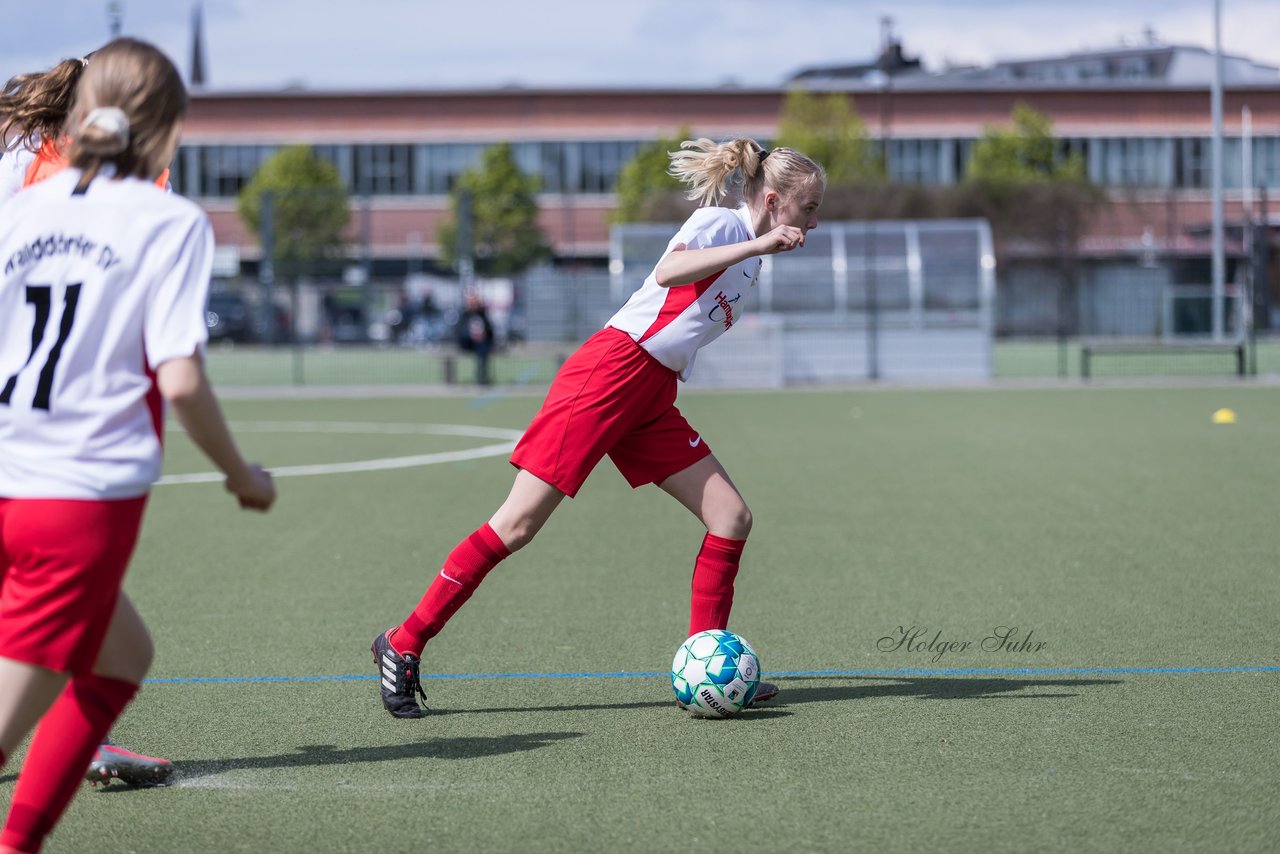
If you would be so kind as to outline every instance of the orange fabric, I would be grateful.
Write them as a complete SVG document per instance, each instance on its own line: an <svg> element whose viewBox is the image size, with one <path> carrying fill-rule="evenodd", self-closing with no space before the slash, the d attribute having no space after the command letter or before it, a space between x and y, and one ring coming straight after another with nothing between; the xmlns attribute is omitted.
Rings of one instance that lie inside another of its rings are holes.
<svg viewBox="0 0 1280 854"><path fill-rule="evenodd" d="M67 166L67 161L57 145L51 140L44 140L34 159L28 168L24 177L23 186L25 188L44 180L59 172ZM168 186L170 171L166 168L156 180L157 185L163 190Z"/></svg>

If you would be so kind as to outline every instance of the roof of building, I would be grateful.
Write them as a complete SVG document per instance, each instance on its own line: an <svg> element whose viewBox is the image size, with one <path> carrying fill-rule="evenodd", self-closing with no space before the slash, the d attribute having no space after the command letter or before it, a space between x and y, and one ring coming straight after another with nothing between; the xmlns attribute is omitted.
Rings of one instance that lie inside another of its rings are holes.
<svg viewBox="0 0 1280 854"><path fill-rule="evenodd" d="M883 87L890 78L895 89L1088 88L1179 88L1208 87L1213 77L1214 52L1198 46L1152 43L1039 58L1004 60L989 66L949 68L932 72L920 66L896 68L881 62L806 69L796 73L787 82L813 88L874 89ZM1280 86L1280 68L1257 63L1245 57L1224 54L1222 58L1222 85L1227 86Z"/></svg>

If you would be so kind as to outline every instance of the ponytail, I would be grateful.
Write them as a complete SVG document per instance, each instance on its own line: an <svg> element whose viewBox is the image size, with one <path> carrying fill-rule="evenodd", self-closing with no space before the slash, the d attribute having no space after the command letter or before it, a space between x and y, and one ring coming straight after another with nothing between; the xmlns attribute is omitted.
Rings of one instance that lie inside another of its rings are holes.
<svg viewBox="0 0 1280 854"><path fill-rule="evenodd" d="M112 164L118 177L129 176L152 179L167 167L179 121L186 113L188 96L177 69L164 53L148 43L129 38L119 38L97 51L80 80L67 124L70 141L66 154L70 165L83 171L79 188L84 189L106 163Z"/></svg>
<svg viewBox="0 0 1280 854"><path fill-rule="evenodd" d="M67 115L71 108L75 89L88 60L82 59L65 59L46 72L15 75L6 83L0 96L0 138L6 145L19 138L26 147L33 151L38 147L40 140L58 141L62 134Z"/></svg>
<svg viewBox="0 0 1280 854"><path fill-rule="evenodd" d="M760 171L760 163L765 150L753 140L741 138L719 144L708 138L682 141L680 151L669 153L671 162L667 173L689 186L685 196L701 206L718 205L726 201L736 201L752 196L748 189Z"/></svg>
<svg viewBox="0 0 1280 854"><path fill-rule="evenodd" d="M688 185L686 197L702 206L719 205L728 202L735 205L757 198L766 186L789 196L815 180L825 186L826 176L822 166L794 149L782 147L769 150L750 139L740 138L721 143L705 138L681 142L681 151L670 152L669 174Z"/></svg>

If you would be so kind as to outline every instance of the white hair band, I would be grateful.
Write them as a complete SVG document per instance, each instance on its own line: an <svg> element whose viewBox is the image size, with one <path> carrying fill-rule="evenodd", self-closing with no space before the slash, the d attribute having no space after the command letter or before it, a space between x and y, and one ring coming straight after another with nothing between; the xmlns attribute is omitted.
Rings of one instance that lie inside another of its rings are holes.
<svg viewBox="0 0 1280 854"><path fill-rule="evenodd" d="M101 129L119 141L123 147L128 144L130 133L129 121L124 111L117 107L111 106L93 108L86 116L81 127L82 131L91 127Z"/></svg>

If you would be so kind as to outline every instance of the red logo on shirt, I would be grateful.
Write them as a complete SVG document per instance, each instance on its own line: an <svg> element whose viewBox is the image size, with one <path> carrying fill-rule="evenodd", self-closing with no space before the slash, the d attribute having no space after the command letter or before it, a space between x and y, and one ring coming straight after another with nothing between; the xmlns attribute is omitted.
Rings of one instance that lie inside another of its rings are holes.
<svg viewBox="0 0 1280 854"><path fill-rule="evenodd" d="M723 324L726 330L732 326L734 321L732 303L740 299L741 295L736 295L732 300L727 298L723 291L719 291L714 298L716 301L719 309L723 311ZM720 321L715 316L716 309L714 307L709 314L709 318L714 321Z"/></svg>

